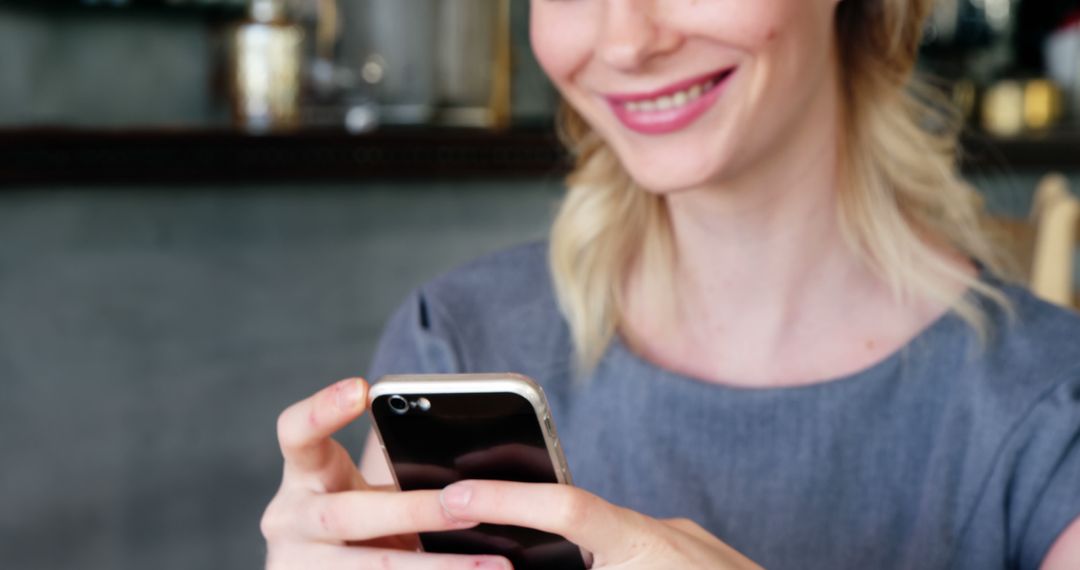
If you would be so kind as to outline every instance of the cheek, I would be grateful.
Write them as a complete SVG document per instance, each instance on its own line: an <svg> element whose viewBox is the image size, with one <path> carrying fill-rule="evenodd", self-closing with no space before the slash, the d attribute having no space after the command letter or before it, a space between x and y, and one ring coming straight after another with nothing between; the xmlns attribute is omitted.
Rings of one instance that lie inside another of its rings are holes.
<svg viewBox="0 0 1080 570"><path fill-rule="evenodd" d="M661 0L667 4L666 13L670 15L670 24L687 35L713 39L738 50L749 52L757 51L783 34L788 27L797 21L800 13L806 11L806 6L817 0Z"/></svg>
<svg viewBox="0 0 1080 570"><path fill-rule="evenodd" d="M797 83L791 86L794 91L799 91L801 85L810 89L830 73L829 64L832 52L834 24L831 14L823 10L824 4L817 2L805 2L802 6L789 7L777 14L778 18L761 27L758 51L771 73L778 75L773 79L780 83Z"/></svg>
<svg viewBox="0 0 1080 570"><path fill-rule="evenodd" d="M755 96L767 98L779 97L806 84L808 77L820 74L829 51L833 24L834 0L667 0L673 4L681 2L685 9L679 11L679 25L689 33L721 43L738 52L751 63Z"/></svg>
<svg viewBox="0 0 1080 570"><path fill-rule="evenodd" d="M531 14L530 35L533 51L541 67L557 86L563 88L581 68L587 64L592 54L594 29L592 16L585 13L581 5L596 3L548 2L533 0Z"/></svg>

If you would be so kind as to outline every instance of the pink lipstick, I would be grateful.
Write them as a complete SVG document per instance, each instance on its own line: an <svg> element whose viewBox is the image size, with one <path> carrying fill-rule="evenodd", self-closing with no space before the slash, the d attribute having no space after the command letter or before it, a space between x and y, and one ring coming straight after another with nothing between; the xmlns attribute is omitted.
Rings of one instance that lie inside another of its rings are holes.
<svg viewBox="0 0 1080 570"><path fill-rule="evenodd" d="M629 129L645 134L656 135L677 131L691 124L715 103L736 68L726 69L681 81L651 92L604 95L616 116Z"/></svg>

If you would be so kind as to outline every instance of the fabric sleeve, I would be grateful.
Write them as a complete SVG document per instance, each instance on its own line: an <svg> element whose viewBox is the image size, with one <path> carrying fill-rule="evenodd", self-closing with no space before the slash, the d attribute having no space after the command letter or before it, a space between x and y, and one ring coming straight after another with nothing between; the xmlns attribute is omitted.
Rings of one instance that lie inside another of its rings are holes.
<svg viewBox="0 0 1080 570"><path fill-rule="evenodd" d="M459 352L455 347L450 323L438 313L420 289L410 294L402 305L393 314L386 325L378 342L369 370L367 379L373 383L386 374L409 374L452 373L461 372Z"/></svg>
<svg viewBox="0 0 1080 570"><path fill-rule="evenodd" d="M1056 386L1033 410L1025 429L1030 430L1016 468L1012 489L1010 525L1018 542L1014 551L1021 569L1038 570L1049 549L1061 533L1080 516L1080 378Z"/></svg>

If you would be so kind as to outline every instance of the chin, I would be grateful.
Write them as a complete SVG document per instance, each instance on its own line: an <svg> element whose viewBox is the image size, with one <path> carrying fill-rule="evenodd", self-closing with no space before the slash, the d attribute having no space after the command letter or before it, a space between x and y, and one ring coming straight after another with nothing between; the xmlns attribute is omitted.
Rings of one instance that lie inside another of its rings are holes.
<svg viewBox="0 0 1080 570"><path fill-rule="evenodd" d="M727 161L717 160L707 161L689 161L656 157L650 160L641 159L634 155L619 154L620 162L637 185L650 193L663 195L689 191L707 185L713 185L722 180L729 177Z"/></svg>
<svg viewBox="0 0 1080 570"><path fill-rule="evenodd" d="M671 195L692 190L702 186L706 181L705 179L695 178L687 178L658 176L655 174L640 174L632 172L630 174L635 183L644 190L652 194L659 195Z"/></svg>
<svg viewBox="0 0 1080 570"><path fill-rule="evenodd" d="M654 137L625 132L621 125L615 125L599 120L591 123L606 142L610 150L614 152L623 168L636 184L653 194L671 194L690 190L731 178L738 154L732 141L741 139L730 125L699 125L690 132Z"/></svg>

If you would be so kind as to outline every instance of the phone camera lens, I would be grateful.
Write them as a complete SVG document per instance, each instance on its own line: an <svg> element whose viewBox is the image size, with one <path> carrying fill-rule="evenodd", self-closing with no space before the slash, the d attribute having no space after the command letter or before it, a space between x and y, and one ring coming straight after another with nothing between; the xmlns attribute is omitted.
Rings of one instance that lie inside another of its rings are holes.
<svg viewBox="0 0 1080 570"><path fill-rule="evenodd" d="M388 399L388 404L392 411L398 414L404 414L410 410L409 402L403 396L397 395L393 395Z"/></svg>

